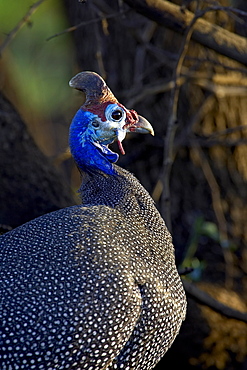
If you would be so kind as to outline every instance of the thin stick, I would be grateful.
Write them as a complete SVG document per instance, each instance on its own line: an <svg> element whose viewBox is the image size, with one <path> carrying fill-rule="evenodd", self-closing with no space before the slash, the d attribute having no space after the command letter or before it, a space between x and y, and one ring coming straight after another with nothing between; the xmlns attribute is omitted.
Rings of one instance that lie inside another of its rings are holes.
<svg viewBox="0 0 247 370"><path fill-rule="evenodd" d="M11 42L22 27L27 23L28 23L30 18L38 8L45 0L39 0L31 6L29 10L24 16L11 31L7 36L6 38L0 47L0 56L2 53L5 49Z"/></svg>
<svg viewBox="0 0 247 370"><path fill-rule="evenodd" d="M207 306L214 310L214 311L219 313L229 318L241 321L247 323L247 312L242 312L232 308L218 301L212 297L212 296L205 292L200 289L193 284L185 280L183 280L183 284L188 297L190 297L200 304Z"/></svg>
<svg viewBox="0 0 247 370"><path fill-rule="evenodd" d="M207 12L216 10L209 8L208 9L201 11L200 18L196 23L192 37L197 42L221 54L239 62L247 66L247 40L246 38L229 31L215 24L212 23L201 17ZM181 7L170 1L162 0L124 0L127 4L138 12L166 28L170 28L179 33L183 33L190 23L194 16L194 14L188 10L184 12L181 11ZM240 16L244 16L242 12Z"/></svg>
<svg viewBox="0 0 247 370"><path fill-rule="evenodd" d="M100 21L102 21L102 19L107 19L114 18L123 14L127 12L128 11L121 11L116 13L105 15L104 16L89 20L90 21L84 21L74 26L68 28L47 38L46 41L48 41L63 34L73 32L81 27L91 24L96 23Z"/></svg>
<svg viewBox="0 0 247 370"><path fill-rule="evenodd" d="M165 220L168 229L172 232L171 218L171 209L170 186L170 178L171 170L174 159L174 140L176 132L178 126L177 117L178 102L181 84L179 82L184 61L185 57L187 53L194 26L199 16L195 15L190 24L185 35L184 41L181 47L175 70L174 77L174 87L172 91L171 100L171 109L170 118L168 122L167 129L164 146L164 153L163 170L162 168L163 176L163 188L161 210L162 208L162 214Z"/></svg>
<svg viewBox="0 0 247 370"><path fill-rule="evenodd" d="M228 245L228 237L227 222L225 217L224 210L221 197L220 188L215 177L211 167L207 159L202 150L199 146L195 146L191 151L194 157L200 165L206 179L211 190L212 202L213 207L219 228L220 234L221 244ZM222 249L226 265L226 284L227 288L232 288L233 272L233 260L232 255L229 249L230 248L222 247Z"/></svg>

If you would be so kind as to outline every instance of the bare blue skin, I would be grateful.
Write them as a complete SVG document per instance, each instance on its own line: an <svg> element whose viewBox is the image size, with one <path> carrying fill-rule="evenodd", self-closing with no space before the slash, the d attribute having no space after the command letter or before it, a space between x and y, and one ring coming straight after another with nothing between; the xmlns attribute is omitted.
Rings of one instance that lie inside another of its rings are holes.
<svg viewBox="0 0 247 370"><path fill-rule="evenodd" d="M85 172L91 173L100 172L104 172L105 174L112 175L116 174L112 163L114 163L118 160L119 156L108 148L108 144L112 143L117 138L116 131L116 127L106 130L107 122L102 122L100 118L96 115L80 108L75 115L70 126L70 135L69 139L71 152L79 168ZM93 126L95 125L100 125L97 127Z"/></svg>

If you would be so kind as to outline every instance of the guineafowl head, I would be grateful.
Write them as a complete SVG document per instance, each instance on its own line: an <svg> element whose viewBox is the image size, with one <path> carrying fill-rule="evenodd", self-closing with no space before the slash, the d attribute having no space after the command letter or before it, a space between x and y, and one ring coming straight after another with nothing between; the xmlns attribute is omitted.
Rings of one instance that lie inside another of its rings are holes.
<svg viewBox="0 0 247 370"><path fill-rule="evenodd" d="M110 175L115 175L113 163L117 161L119 156L109 149L108 145L114 141L117 140L120 151L123 155L124 153L122 142L125 137L127 132L153 133L153 129L149 122L144 118L140 116L133 110L129 110L119 103L111 91L100 76L93 72L81 72L70 80L69 85L74 88L83 91L86 96L85 102L77 112L72 121L70 129L70 146L71 152L78 166L82 171L90 173L100 172Z"/></svg>

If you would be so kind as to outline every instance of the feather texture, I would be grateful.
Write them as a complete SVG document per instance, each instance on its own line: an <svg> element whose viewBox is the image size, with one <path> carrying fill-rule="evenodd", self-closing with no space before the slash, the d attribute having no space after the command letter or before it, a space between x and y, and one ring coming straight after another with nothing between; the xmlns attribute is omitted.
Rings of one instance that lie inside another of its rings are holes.
<svg viewBox="0 0 247 370"><path fill-rule="evenodd" d="M95 113L80 109L72 123L70 135L71 150L80 169L85 172L84 180L81 186L82 204L44 215L9 232L0 237L1 266L0 270L1 308L0 313L2 325L0 360L2 370L21 369L53 370L74 369L101 370L126 369L151 370L172 344L185 317L186 305L184 290L175 265L174 252L171 237L164 222L147 192L133 175L114 164L116 157L108 147L108 143L115 139L117 126L111 123L106 128L107 120L97 128L103 132L93 132ZM98 123L103 121L96 117Z"/></svg>

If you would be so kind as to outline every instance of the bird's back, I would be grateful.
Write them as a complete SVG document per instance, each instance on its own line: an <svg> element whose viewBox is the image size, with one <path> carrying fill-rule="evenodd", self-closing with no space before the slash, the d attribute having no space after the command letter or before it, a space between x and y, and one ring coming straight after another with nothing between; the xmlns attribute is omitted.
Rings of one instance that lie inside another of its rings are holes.
<svg viewBox="0 0 247 370"><path fill-rule="evenodd" d="M16 369L90 369L94 370L113 369L152 369L172 343L184 319L186 304L183 288L175 266L173 248L170 236L163 221L146 191L132 175L116 166L117 176L89 176L82 187L83 204L51 213L36 219L0 237L1 271L1 309L3 328L0 361L3 370Z"/></svg>

